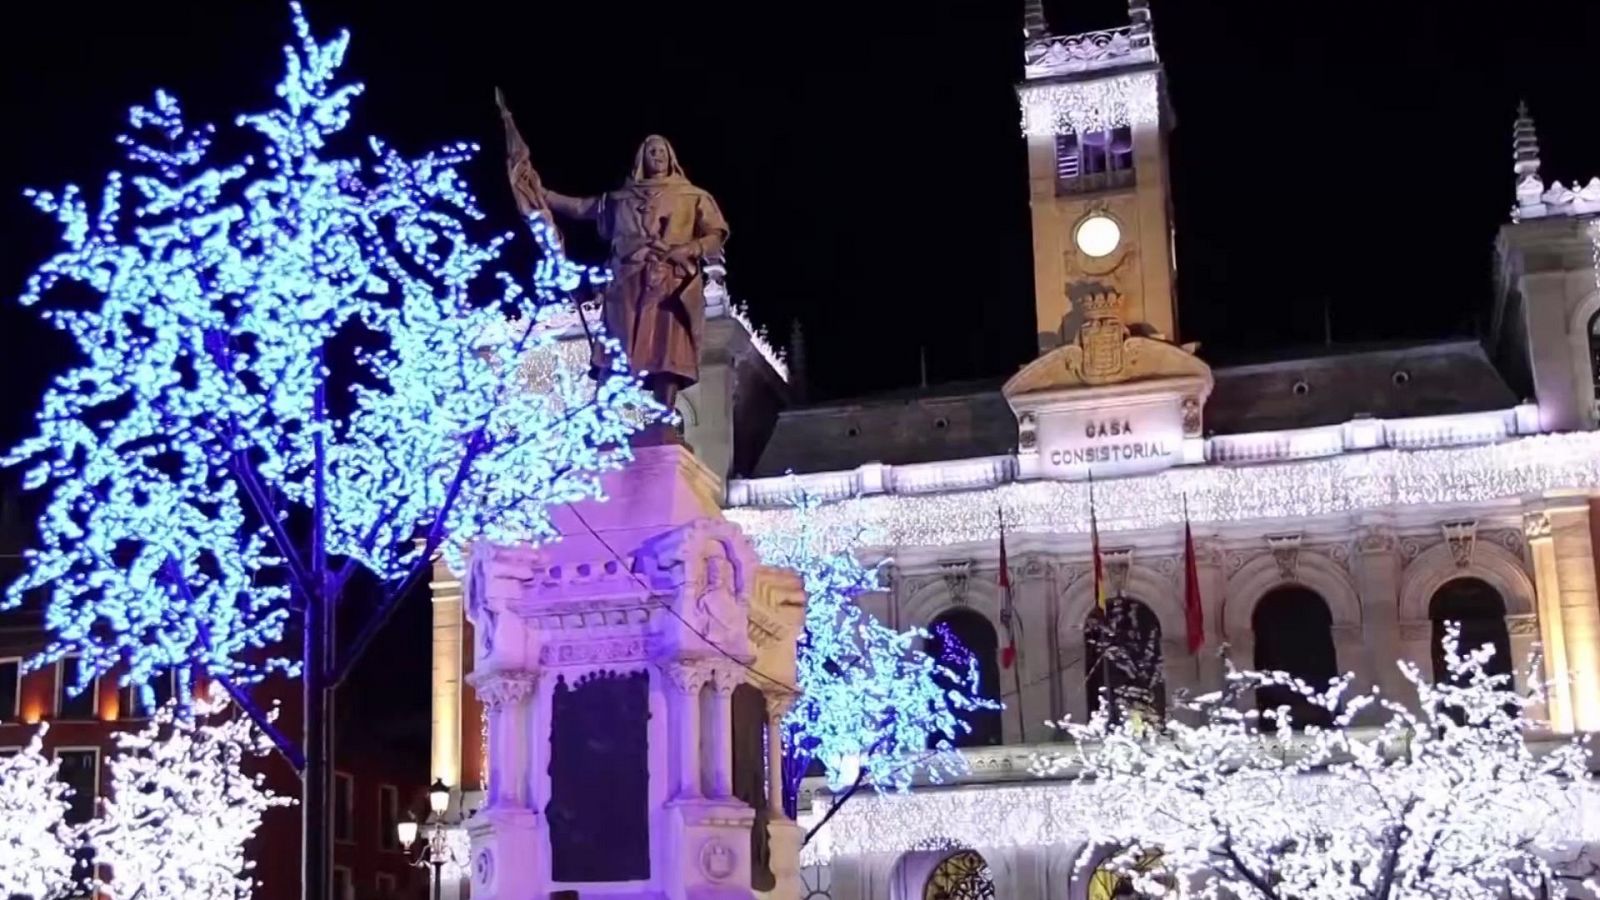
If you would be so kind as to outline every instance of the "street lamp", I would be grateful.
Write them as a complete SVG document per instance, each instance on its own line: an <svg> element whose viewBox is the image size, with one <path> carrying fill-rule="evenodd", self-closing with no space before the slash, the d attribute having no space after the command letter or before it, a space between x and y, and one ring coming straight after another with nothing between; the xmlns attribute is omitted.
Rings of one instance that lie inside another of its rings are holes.
<svg viewBox="0 0 1600 900"><path fill-rule="evenodd" d="M415 848L415 858L407 860L418 868L432 868L433 900L440 900L442 892L442 870L447 863L456 862L449 838L452 827L457 824L446 820L445 815L450 799L450 789L439 779L429 789L430 814L426 822L420 824L410 816L396 824L397 837L409 856ZM420 836L422 845L417 846ZM427 831L421 831L424 824Z"/></svg>

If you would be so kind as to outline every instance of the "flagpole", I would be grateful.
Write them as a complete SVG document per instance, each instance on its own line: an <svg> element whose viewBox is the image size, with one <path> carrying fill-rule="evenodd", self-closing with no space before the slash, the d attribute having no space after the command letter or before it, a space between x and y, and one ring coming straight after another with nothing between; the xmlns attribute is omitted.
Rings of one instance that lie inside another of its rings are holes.
<svg viewBox="0 0 1600 900"><path fill-rule="evenodd" d="M1016 707L1019 723L1018 739L1025 742L1026 719L1024 713L1020 673L1021 665L1020 660L1021 650L1016 637L1017 625L1014 604L1014 596L1010 578L1008 558L1005 551L1005 527L1003 507L997 507L1000 538L1000 577L1004 592L1002 599L1002 621L1007 633L1007 639L1012 650L1011 666L1013 677Z"/></svg>
<svg viewBox="0 0 1600 900"><path fill-rule="evenodd" d="M1098 622L1099 640L1099 665L1101 677L1101 691L1107 712L1115 720L1117 714L1109 662L1112 640L1109 605L1104 594L1103 574L1094 499L1092 467L1087 470L1091 541L1091 565L1096 608L1100 615Z"/></svg>

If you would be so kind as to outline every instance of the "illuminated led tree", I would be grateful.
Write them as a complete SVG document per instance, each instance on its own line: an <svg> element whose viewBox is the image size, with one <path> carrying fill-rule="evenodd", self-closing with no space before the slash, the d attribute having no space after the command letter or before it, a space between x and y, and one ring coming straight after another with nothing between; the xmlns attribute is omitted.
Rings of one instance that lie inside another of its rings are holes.
<svg viewBox="0 0 1600 900"><path fill-rule="evenodd" d="M1374 693L1351 696L1349 675L1322 691L1283 674L1228 670L1225 690L1183 702L1187 712L1159 726L1133 716L1118 722L1103 714L1081 724L1063 723L1078 747L1040 761L1040 773L1076 777L1098 805L1116 812L1099 818L1084 858L1115 849L1103 865L1152 895L1279 900L1316 897L1331 900L1477 900L1482 897L1559 898L1594 873L1553 826L1576 819L1581 792L1588 791L1588 747L1579 739L1531 748L1526 740L1543 726L1530 715L1543 698L1536 687L1528 696L1514 693L1509 676L1488 671L1492 646L1459 652L1459 630L1452 624L1443 645L1448 677L1433 685L1409 662L1398 663L1419 701L1408 706ZM1281 686L1331 715L1333 726L1294 732L1284 704L1269 724L1236 701L1261 686ZM1357 714L1380 716L1374 728L1351 727Z"/></svg>
<svg viewBox="0 0 1600 900"><path fill-rule="evenodd" d="M73 886L74 852L80 841L79 830L65 823L70 789L58 777L59 761L48 758L42 749L43 725L28 744L13 755L0 757L0 896L10 897L20 895L36 898L65 896Z"/></svg>
<svg viewBox="0 0 1600 900"><path fill-rule="evenodd" d="M858 606L856 597L879 588L879 568L863 566L850 551L826 552L814 515L817 501L807 498L798 502L799 525L789 537L771 537L757 545L764 563L796 570L803 578L807 597L805 628L798 647L799 696L785 722L785 808L793 817L799 784L815 760L821 763L831 788L839 792L834 809L863 785L891 791L905 790L919 772L936 781L964 770L964 761L950 741L971 729L963 714L999 707L980 693L977 661L968 653L959 654L964 660L936 660L917 645L930 636L923 630L898 631L887 627Z"/></svg>
<svg viewBox="0 0 1600 900"><path fill-rule="evenodd" d="M373 137L365 155L340 155L332 148L362 87L335 82L349 35L318 42L294 5L295 32L274 109L237 118L228 146L256 145L253 154L220 159L211 126L191 126L170 94L131 111L132 133L120 138L137 175L110 174L94 206L79 187L31 194L36 205L60 223L64 247L32 274L21 301L52 306L46 317L76 341L82 361L52 382L38 415L39 432L9 453L9 463L27 465L26 483L52 491L27 573L9 589L8 602L42 591L56 640L33 665L80 653L79 687L115 668L135 685L166 669L223 683L303 774L308 891L317 897L327 882L328 710L332 693L403 597L428 574L431 557L473 537L514 544L552 538L547 507L597 495L597 474L627 459L627 437L657 410L628 372L561 373L530 391L523 363L555 334L541 325L571 290L605 275L567 263L542 221L533 228L545 254L529 291L495 268L505 237L474 238L479 213L457 170L475 148L460 144L412 158ZM247 698L245 688L274 672L299 672L304 682L304 732L298 741L276 729ZM343 604L363 569L384 586L372 603Z"/></svg>
<svg viewBox="0 0 1600 900"><path fill-rule="evenodd" d="M91 833L97 861L110 876L97 885L112 900L184 900L250 896L255 883L244 850L267 809L291 802L266 790L261 776L245 773L244 760L270 752L270 744L247 716L227 715L227 698L219 697L190 714L172 705L163 708L143 731L117 735L118 752L109 763L110 791Z"/></svg>

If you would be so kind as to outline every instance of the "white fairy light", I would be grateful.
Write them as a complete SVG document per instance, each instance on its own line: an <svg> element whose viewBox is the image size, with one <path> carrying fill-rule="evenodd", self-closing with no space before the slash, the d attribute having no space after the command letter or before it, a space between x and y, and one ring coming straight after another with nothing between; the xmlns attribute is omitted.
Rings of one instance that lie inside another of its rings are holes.
<svg viewBox="0 0 1600 900"><path fill-rule="evenodd" d="M1151 70L1089 80L1024 85L1018 89L1022 112L1022 131L1029 137L1048 137L1060 134L1096 132L1118 127L1154 124L1158 121L1160 107L1158 75Z"/></svg>
<svg viewBox="0 0 1600 900"><path fill-rule="evenodd" d="M246 760L270 752L270 743L242 713L221 720L228 702L219 689L210 702L182 711L174 703L162 708L143 731L117 734L118 753L109 762L109 791L100 818L90 827L91 841L108 877L97 885L110 900L187 900L198 897L250 896L254 887L253 864L245 858L245 845L254 835L266 810L292 802L269 792L261 774L245 774Z"/></svg>
<svg viewBox="0 0 1600 900"><path fill-rule="evenodd" d="M70 789L58 778L59 760L46 756L41 745L47 726L41 726L27 745L9 756L0 757L0 896L54 897L67 895L73 885L74 850L79 841L78 829L65 823Z"/></svg>
<svg viewBox="0 0 1600 900"><path fill-rule="evenodd" d="M751 343L774 371L786 383L789 379L789 369L783 353L771 345L765 327L757 327L749 317L747 306L741 301L734 301L728 305L728 315L743 326L749 334Z"/></svg>
<svg viewBox="0 0 1600 900"><path fill-rule="evenodd" d="M1432 685L1408 662L1399 665L1419 697L1416 707L1403 707L1374 693L1350 697L1348 676L1322 692L1300 683L1290 689L1335 711L1333 726L1298 733L1262 727L1256 712L1240 712L1239 692L1265 683L1293 685L1282 673L1229 673L1230 690L1194 699L1161 730L1133 718L1064 724L1072 740L1036 760L1035 772L1050 779L1031 784L919 790L908 795L858 796L843 807L804 850L803 865L825 864L853 857L951 847L979 849L1057 848L1064 853L1126 848L1109 862L1131 876L1144 851L1160 851L1163 866L1149 877L1175 876L1180 897L1261 897L1214 856L1228 838L1247 862L1272 857L1273 883L1285 885L1281 896L1351 899L1381 896L1462 899L1486 896L1485 883L1516 886L1514 897L1568 856L1572 845L1600 841L1600 793L1587 775L1588 749L1580 740L1526 741L1542 725L1530 716L1543 697L1510 694L1510 676L1487 673L1488 647L1459 655L1451 645L1445 653L1451 683ZM1402 821L1414 831L1397 856L1395 892L1343 891L1338 884L1361 884L1382 870L1390 827ZM1361 711L1383 711L1382 725L1356 728L1349 723ZM1134 886L1162 897L1173 888L1151 882Z"/></svg>
<svg viewBox="0 0 1600 900"><path fill-rule="evenodd" d="M1382 450L1299 462L1252 465L1179 467L1148 476L1096 480L1094 487L1099 528L1104 532L1172 527L1182 523L1185 496L1192 521L1219 523L1334 515L1401 506L1490 502L1559 489L1600 488L1600 432L1525 437L1492 445L1424 450ZM987 489L916 495L872 495L823 504L810 514L824 551L848 547L863 531L873 534L882 547L936 547L997 539L996 507L1003 510L1008 532L1088 536L1088 485L1083 482L1033 481L998 485ZM797 511L788 507L766 509L734 507L725 514L755 539L798 531Z"/></svg>

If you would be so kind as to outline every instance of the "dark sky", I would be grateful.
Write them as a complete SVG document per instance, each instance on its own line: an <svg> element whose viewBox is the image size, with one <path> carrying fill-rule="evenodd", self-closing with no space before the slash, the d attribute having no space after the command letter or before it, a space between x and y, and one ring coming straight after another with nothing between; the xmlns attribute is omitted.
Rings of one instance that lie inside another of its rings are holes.
<svg viewBox="0 0 1600 900"><path fill-rule="evenodd" d="M825 0L788 4L725 0L539 2L311 0L314 27L354 29L348 72L368 84L354 131L387 135L410 150L465 137L485 144L475 185L498 224L515 227L500 168L500 138L490 89L505 85L547 183L572 194L614 185L642 135L658 130L673 139L692 178L718 196L733 226L729 255L732 287L783 340L795 318L806 326L815 396L839 396L914 383L923 346L933 381L1008 374L1031 355L1031 270L1023 155L1013 86L1020 75L1020 0ZM1491 240L1510 203L1510 127L1517 98L1526 97L1539 120L1547 175L1569 180L1600 172L1591 49L1600 45L1600 3L1533 0L1466 5L1455 2L1153 0L1156 31L1179 123L1172 142L1183 332L1213 358L1322 341L1325 303L1340 341L1469 334L1488 308ZM251 0L144 0L138 3L21 2L8 9L3 58L7 133L0 165L1 290L11 296L54 238L50 223L27 208L19 189L76 180L93 185L114 157L122 110L159 85L177 92L197 115L215 119L267 103L289 27L286 4ZM58 351L31 316L4 305L7 386L0 438L21 428ZM1121 0L1049 3L1057 33L1123 23Z"/></svg>

